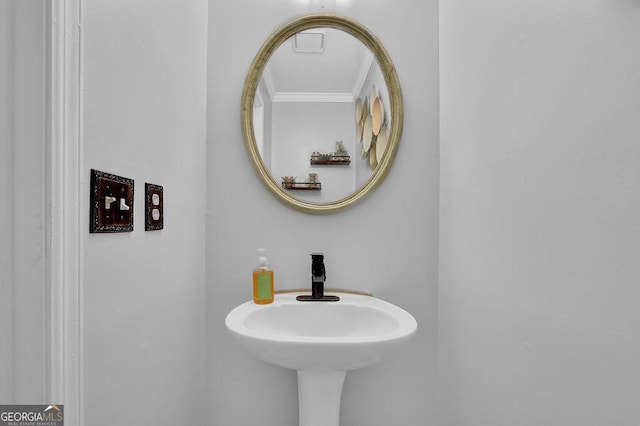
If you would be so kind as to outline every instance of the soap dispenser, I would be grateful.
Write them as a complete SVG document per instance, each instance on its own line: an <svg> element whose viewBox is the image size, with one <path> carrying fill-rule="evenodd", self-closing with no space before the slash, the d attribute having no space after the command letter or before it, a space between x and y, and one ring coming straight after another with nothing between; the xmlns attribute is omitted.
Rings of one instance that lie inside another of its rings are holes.
<svg viewBox="0 0 640 426"><path fill-rule="evenodd" d="M266 249L262 248L258 250L259 254L259 262L253 271L253 299L256 304L268 304L274 302L274 272L270 267L265 253Z"/></svg>

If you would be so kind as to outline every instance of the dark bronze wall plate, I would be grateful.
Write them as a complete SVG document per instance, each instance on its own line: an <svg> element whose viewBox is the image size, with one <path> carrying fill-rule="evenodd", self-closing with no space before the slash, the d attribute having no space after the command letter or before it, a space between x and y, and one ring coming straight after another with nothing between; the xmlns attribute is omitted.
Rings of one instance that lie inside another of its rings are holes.
<svg viewBox="0 0 640 426"><path fill-rule="evenodd" d="M90 215L90 233L106 233L129 232L133 231L134 201L134 180L109 173L91 169Z"/></svg>
<svg viewBox="0 0 640 426"><path fill-rule="evenodd" d="M145 183L145 231L163 230L163 221L164 217L163 212L163 187L155 184Z"/></svg>

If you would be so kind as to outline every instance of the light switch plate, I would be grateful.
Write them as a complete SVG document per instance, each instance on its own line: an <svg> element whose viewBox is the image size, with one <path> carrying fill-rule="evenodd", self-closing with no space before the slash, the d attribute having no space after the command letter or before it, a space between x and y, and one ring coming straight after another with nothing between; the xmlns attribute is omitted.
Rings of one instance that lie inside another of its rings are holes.
<svg viewBox="0 0 640 426"><path fill-rule="evenodd" d="M90 233L105 233L128 232L133 231L134 199L134 180L109 173L91 169L90 217Z"/></svg>
<svg viewBox="0 0 640 426"><path fill-rule="evenodd" d="M163 221L164 217L163 210L163 187L155 184L145 183L145 230L147 231L162 230L164 225Z"/></svg>

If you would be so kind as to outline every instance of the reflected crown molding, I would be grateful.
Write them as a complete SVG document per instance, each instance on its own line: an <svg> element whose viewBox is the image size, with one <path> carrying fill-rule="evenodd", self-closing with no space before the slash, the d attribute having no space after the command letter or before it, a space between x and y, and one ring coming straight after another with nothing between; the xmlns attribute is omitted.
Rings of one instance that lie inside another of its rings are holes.
<svg viewBox="0 0 640 426"><path fill-rule="evenodd" d="M355 102L354 97L352 93L324 93L302 92L281 92L276 94L273 100L274 103L279 102L314 102L351 103Z"/></svg>

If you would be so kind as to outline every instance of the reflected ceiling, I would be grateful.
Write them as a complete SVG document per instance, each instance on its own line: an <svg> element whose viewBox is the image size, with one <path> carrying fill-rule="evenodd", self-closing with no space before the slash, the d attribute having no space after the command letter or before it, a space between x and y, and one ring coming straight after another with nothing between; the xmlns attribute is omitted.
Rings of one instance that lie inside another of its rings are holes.
<svg viewBox="0 0 640 426"><path fill-rule="evenodd" d="M325 42L324 51L320 53L312 52L297 52L294 48L295 38L291 38L281 45L274 53L265 69L265 82L273 100L278 94L285 95L295 93L336 93L353 95L355 90L359 90L358 84L363 68L369 66L373 57L363 43L351 35L341 30L328 28L310 30L316 32L320 31L325 34Z"/></svg>

